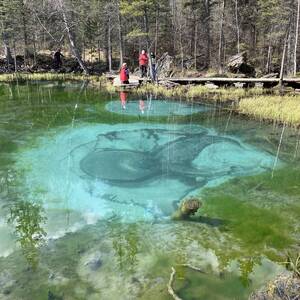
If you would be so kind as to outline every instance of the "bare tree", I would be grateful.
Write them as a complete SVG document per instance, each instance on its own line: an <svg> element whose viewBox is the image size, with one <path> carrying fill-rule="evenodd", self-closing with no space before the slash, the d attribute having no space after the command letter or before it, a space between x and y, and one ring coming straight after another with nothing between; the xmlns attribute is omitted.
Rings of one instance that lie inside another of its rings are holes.
<svg viewBox="0 0 300 300"><path fill-rule="evenodd" d="M294 58L294 76L296 76L297 70L297 53L298 43L299 27L300 8L300 0L298 0L297 11L296 29L295 37L295 41Z"/></svg>

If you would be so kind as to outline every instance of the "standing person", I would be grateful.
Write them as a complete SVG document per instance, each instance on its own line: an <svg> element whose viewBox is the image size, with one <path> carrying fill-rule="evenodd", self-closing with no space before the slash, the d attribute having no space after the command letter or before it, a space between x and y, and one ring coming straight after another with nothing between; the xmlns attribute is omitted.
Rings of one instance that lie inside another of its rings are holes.
<svg viewBox="0 0 300 300"><path fill-rule="evenodd" d="M148 76L147 75L148 62L149 60L148 56L145 50L142 50L142 51L139 57L139 63L141 75L141 78Z"/></svg>
<svg viewBox="0 0 300 300"><path fill-rule="evenodd" d="M154 81L156 81L156 57L154 53L152 52L150 53L151 61L151 69L152 73L151 74L152 78L150 78Z"/></svg>
<svg viewBox="0 0 300 300"><path fill-rule="evenodd" d="M61 58L65 56L61 53L61 49L59 47L55 53L54 52L53 60L54 64L54 68L57 69L61 68L62 64L62 62Z"/></svg>
<svg viewBox="0 0 300 300"><path fill-rule="evenodd" d="M123 63L123 64L120 71L120 78L121 84L129 84L129 70L126 63Z"/></svg>

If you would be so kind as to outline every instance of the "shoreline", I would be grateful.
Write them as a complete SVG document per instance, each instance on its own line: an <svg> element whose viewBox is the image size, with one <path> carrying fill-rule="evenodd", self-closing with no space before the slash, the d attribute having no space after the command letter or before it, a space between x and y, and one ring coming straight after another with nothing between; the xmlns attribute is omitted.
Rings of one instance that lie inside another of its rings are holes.
<svg viewBox="0 0 300 300"><path fill-rule="evenodd" d="M202 85L178 85L174 87L167 87L160 85L150 83L146 83L130 91L132 93L138 95L152 94L156 97L178 98L184 99L188 102L217 103L222 104L225 109L227 105L234 113L265 122L273 122L294 128L300 128L300 94L289 90L282 96L277 88L269 89L260 88L256 87L252 88L240 88L236 87L218 88L213 88ZM121 89L116 87L103 75L86 75L75 73L11 73L9 74L0 74L0 83L7 83L33 81L37 80L44 81L87 81L92 87L104 89L109 93L117 93Z"/></svg>

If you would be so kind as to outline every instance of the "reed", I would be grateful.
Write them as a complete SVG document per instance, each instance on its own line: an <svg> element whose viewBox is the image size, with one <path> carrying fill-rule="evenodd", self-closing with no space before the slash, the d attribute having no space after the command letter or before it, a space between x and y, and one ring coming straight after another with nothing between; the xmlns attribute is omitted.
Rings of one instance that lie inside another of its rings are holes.
<svg viewBox="0 0 300 300"><path fill-rule="evenodd" d="M245 98L241 99L238 105L238 111L241 113L253 116L262 120L271 120L280 122L285 123L289 125L296 126L300 126L300 95L289 95L283 96L274 95L270 96L261 96Z"/></svg>
<svg viewBox="0 0 300 300"><path fill-rule="evenodd" d="M210 88L206 86L201 85L189 86L177 86L173 88L167 88L163 86L148 83L139 87L136 91L137 94L152 94L157 97L157 96L174 97L186 98L187 100L202 99L206 101L218 101L222 102L233 101L238 101L243 98L255 96L262 95L269 93L270 92L266 90L261 88L241 89L243 88L220 88L216 89Z"/></svg>

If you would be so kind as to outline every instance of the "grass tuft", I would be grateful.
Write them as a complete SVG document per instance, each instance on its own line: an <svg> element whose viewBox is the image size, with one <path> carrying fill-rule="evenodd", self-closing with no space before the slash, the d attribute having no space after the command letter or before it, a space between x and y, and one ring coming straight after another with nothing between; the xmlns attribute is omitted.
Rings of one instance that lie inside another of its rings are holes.
<svg viewBox="0 0 300 300"><path fill-rule="evenodd" d="M244 114L250 115L260 119L273 120L291 125L295 125L296 126L300 124L300 95L293 96L289 95L283 96L278 96L261 96L245 98L240 100L238 107L238 111Z"/></svg>

